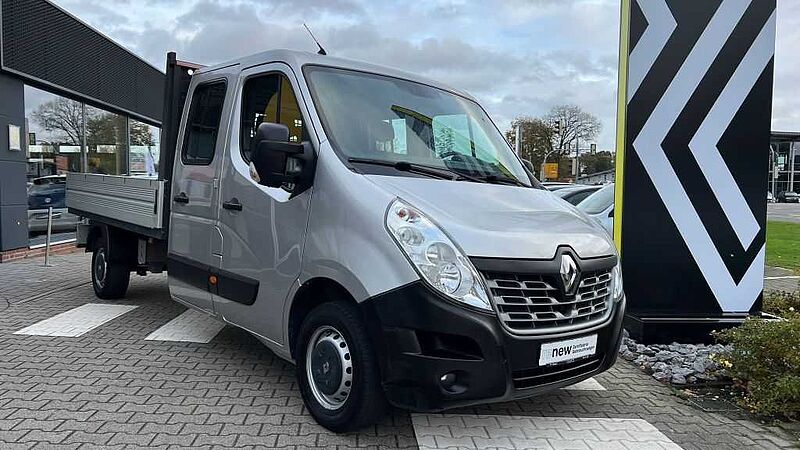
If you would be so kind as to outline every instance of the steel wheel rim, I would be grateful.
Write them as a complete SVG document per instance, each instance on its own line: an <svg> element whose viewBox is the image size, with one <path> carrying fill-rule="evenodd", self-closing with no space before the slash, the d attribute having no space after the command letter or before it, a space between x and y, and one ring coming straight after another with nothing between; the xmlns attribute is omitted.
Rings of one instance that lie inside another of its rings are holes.
<svg viewBox="0 0 800 450"><path fill-rule="evenodd" d="M99 249L96 254L95 269L95 280L99 288L103 288L105 284L105 280L107 272L107 263L104 249Z"/></svg>
<svg viewBox="0 0 800 450"><path fill-rule="evenodd" d="M348 344L341 333L333 327L327 325L317 328L310 338L306 352L306 374L311 392L317 402L328 410L338 410L345 404L352 389L353 373L352 356Z"/></svg>

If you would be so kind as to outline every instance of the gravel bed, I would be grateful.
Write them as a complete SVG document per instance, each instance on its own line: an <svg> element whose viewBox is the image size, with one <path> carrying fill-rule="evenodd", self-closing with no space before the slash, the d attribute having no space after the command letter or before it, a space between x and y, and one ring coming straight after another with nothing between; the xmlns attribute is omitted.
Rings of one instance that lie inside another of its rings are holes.
<svg viewBox="0 0 800 450"><path fill-rule="evenodd" d="M677 343L648 345L640 344L629 337L626 330L619 351L621 357L636 364L643 370L659 381L681 386L689 384L703 384L729 381L728 374L712 359L713 355L723 353L731 347L720 344L707 345L703 344L681 344Z"/></svg>

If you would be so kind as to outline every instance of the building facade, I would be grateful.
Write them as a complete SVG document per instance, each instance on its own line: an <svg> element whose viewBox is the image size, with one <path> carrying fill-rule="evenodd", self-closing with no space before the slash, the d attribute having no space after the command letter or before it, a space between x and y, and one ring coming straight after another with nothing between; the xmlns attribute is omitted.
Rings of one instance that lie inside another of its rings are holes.
<svg viewBox="0 0 800 450"><path fill-rule="evenodd" d="M161 117L163 105L164 76L162 72L47 0L0 0L0 262L4 254L30 246L29 219L31 208L63 207L63 186L40 188L44 181L43 177L73 172L87 172L113 175L132 174L155 175L157 169ZM42 191L46 193L41 202L33 198ZM47 183L59 183L59 179L50 178Z"/></svg>
<svg viewBox="0 0 800 450"><path fill-rule="evenodd" d="M772 131L770 137L769 173L767 183L767 190L775 196L784 191L800 192L800 132L788 132ZM583 175L576 181L581 184L605 184L614 181L615 173L614 169L591 174Z"/></svg>
<svg viewBox="0 0 800 450"><path fill-rule="evenodd" d="M800 152L800 133L794 132L772 132L770 146L770 163L767 189L775 196L780 193L785 191L800 192Z"/></svg>

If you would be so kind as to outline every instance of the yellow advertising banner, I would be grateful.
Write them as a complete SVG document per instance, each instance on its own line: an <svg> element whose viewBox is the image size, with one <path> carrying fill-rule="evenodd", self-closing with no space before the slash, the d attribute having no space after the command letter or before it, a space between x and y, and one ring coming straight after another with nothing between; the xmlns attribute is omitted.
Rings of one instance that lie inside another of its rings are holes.
<svg viewBox="0 0 800 450"><path fill-rule="evenodd" d="M558 178L558 163L544 163L544 172L545 178L550 180Z"/></svg>

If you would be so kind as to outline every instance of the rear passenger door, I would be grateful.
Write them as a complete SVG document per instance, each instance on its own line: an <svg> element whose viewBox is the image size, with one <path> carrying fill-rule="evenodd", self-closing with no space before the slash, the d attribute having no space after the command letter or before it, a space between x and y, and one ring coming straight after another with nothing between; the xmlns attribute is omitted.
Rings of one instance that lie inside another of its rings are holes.
<svg viewBox="0 0 800 450"><path fill-rule="evenodd" d="M216 149L224 147L225 135L221 130L226 102L227 79L212 79L207 81L200 81L192 91L188 115L184 118L182 131L178 138L178 147L174 165L171 194L172 198L168 245L169 251L168 260L169 282L171 294L177 300L210 312L214 312L209 283L213 261L212 246L217 239L215 221L218 202L218 181L217 176L223 152Z"/></svg>

